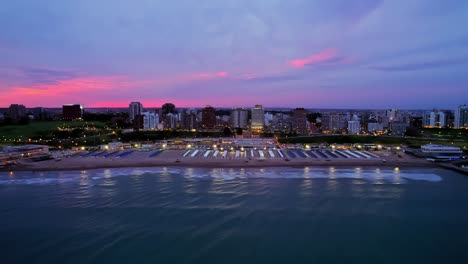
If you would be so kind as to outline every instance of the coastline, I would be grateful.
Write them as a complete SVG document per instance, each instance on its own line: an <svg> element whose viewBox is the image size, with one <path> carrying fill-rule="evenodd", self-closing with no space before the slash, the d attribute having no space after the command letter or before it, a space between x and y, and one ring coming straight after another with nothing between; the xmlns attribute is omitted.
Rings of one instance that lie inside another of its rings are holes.
<svg viewBox="0 0 468 264"><path fill-rule="evenodd" d="M1 169L0 171L54 171L77 170L83 170L109 168L153 167L187 167L210 168L252 168L285 167L361 167L401 168L416 167L432 168L439 167L438 165L428 161L419 159L399 159L395 160L391 159L384 162L378 159L364 160L332 160L328 161L322 160L291 160L287 161L283 159L269 160L229 160L219 159L211 160L189 159L109 159L75 158L71 158L59 161L52 160L32 163L20 163L10 168Z"/></svg>

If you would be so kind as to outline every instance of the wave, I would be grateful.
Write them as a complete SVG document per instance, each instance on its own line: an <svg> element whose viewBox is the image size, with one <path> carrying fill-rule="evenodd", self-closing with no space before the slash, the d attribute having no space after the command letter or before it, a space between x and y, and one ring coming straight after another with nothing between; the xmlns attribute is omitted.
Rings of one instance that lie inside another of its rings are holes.
<svg viewBox="0 0 468 264"><path fill-rule="evenodd" d="M111 178L130 176L157 176L163 179L169 176L174 177L180 177L191 179L213 178L227 180L264 178L273 179L355 179L368 181L373 183L400 184L407 183L407 180L420 181L438 182L442 181L442 177L429 170L425 173L417 172L413 170L385 169L339 168L316 168L312 167L298 168L282 167L284 168L212 168L168 167L162 167L160 168L132 168L102 169L78 171L44 172L28 172L0 173L0 185L61 184L73 182L94 181L98 181Z"/></svg>

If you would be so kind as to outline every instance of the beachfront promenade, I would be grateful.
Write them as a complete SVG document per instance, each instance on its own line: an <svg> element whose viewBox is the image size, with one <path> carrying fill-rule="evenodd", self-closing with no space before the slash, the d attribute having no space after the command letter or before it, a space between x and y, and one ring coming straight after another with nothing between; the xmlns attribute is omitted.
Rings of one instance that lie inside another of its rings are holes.
<svg viewBox="0 0 468 264"><path fill-rule="evenodd" d="M150 151L129 150L111 151L81 151L65 156L60 159L37 162L21 163L13 169L18 170L62 170L125 167L177 166L208 167L263 167L294 166L394 166L400 167L409 166L433 166L431 162L405 154L382 150L378 151L369 151L353 149L340 150L332 149L288 149L268 148L258 149L254 148L238 149L229 149L215 148L211 149L201 148L190 148L192 149L174 150L157 149Z"/></svg>

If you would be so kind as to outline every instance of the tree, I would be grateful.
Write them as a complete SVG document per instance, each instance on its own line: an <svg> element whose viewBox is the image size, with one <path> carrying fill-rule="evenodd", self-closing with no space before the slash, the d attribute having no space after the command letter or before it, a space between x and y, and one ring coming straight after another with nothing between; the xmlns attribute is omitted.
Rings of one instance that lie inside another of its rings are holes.
<svg viewBox="0 0 468 264"><path fill-rule="evenodd" d="M231 111L230 110L222 109L218 109L215 111L215 115L218 116L230 115L231 113Z"/></svg>
<svg viewBox="0 0 468 264"><path fill-rule="evenodd" d="M316 123L317 118L321 118L322 116L322 114L317 112L315 113L311 113L307 114L307 118L309 122L314 123Z"/></svg>
<svg viewBox="0 0 468 264"><path fill-rule="evenodd" d="M22 117L18 122L19 125L28 125L30 121L28 117Z"/></svg>
<svg viewBox="0 0 468 264"><path fill-rule="evenodd" d="M225 127L223 130L223 135L226 137L230 137L232 136L232 132L230 128L229 127Z"/></svg>

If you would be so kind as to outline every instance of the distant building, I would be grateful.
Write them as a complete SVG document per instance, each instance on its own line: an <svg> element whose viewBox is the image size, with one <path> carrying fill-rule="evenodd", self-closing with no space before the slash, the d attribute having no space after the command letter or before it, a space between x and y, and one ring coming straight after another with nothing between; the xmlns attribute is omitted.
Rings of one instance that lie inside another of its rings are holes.
<svg viewBox="0 0 468 264"><path fill-rule="evenodd" d="M308 134L307 123L307 113L304 108L296 108L293 112L293 116L292 125L293 131L300 135L304 135Z"/></svg>
<svg viewBox="0 0 468 264"><path fill-rule="evenodd" d="M186 129L192 130L193 129L197 129L198 127L197 119L197 115L195 111L187 110L181 113L181 128Z"/></svg>
<svg viewBox="0 0 468 264"><path fill-rule="evenodd" d="M348 122L348 133L353 134L357 134L361 132L361 124L357 115L353 115L352 119L349 121Z"/></svg>
<svg viewBox="0 0 468 264"><path fill-rule="evenodd" d="M423 126L423 118L421 117L411 117L410 120L410 127L415 128L422 128Z"/></svg>
<svg viewBox="0 0 468 264"><path fill-rule="evenodd" d="M9 108L9 117L14 121L18 121L21 119L26 117L26 108L24 105L18 104L11 104Z"/></svg>
<svg viewBox="0 0 468 264"><path fill-rule="evenodd" d="M50 114L42 107L36 107L31 109L32 114L35 120L45 120L49 118L50 118Z"/></svg>
<svg viewBox="0 0 468 264"><path fill-rule="evenodd" d="M455 113L454 128L458 128L456 129L463 128L468 128L468 106L466 105L462 105L455 109Z"/></svg>
<svg viewBox="0 0 468 264"><path fill-rule="evenodd" d="M361 129L361 126L359 121L351 120L352 121L348 121L348 133L352 134L356 134L360 133Z"/></svg>
<svg viewBox="0 0 468 264"><path fill-rule="evenodd" d="M230 121L231 117L230 115L223 115L220 117L223 122L228 123ZM246 119L247 121L247 118Z"/></svg>
<svg viewBox="0 0 468 264"><path fill-rule="evenodd" d="M248 113L247 109L243 108L236 108L231 111L231 115L230 117L231 123L231 127L236 128L240 128L244 129L247 127L248 121Z"/></svg>
<svg viewBox="0 0 468 264"><path fill-rule="evenodd" d="M252 115L251 120L251 129L254 130L258 130L260 131L264 129L265 121L265 114L262 105L255 105L255 106L251 111Z"/></svg>
<svg viewBox="0 0 468 264"><path fill-rule="evenodd" d="M315 123L309 123L310 134L319 134L320 132L320 131Z"/></svg>
<svg viewBox="0 0 468 264"><path fill-rule="evenodd" d="M322 115L321 121L322 125L322 131L326 132L328 131L332 132L334 131L346 129L348 124L347 122L349 119L348 120L348 115L345 113L327 113Z"/></svg>
<svg viewBox="0 0 468 264"><path fill-rule="evenodd" d="M216 116L216 123L215 127L221 128L222 127L227 127L231 126L230 121L229 123L230 117L231 116L225 115L221 116Z"/></svg>
<svg viewBox="0 0 468 264"><path fill-rule="evenodd" d="M129 105L129 118L131 122L134 122L137 115L141 115L143 111L143 105L139 102L131 102Z"/></svg>
<svg viewBox="0 0 468 264"><path fill-rule="evenodd" d="M274 118L273 114L267 112L267 113L264 114L264 124L265 126L269 126L271 122L272 122Z"/></svg>
<svg viewBox="0 0 468 264"><path fill-rule="evenodd" d="M406 131L409 126L407 123L403 122L393 122L391 123L390 124L390 129L393 135L397 135L401 136L405 135Z"/></svg>
<svg viewBox="0 0 468 264"><path fill-rule="evenodd" d="M79 104L70 104L66 105L63 105L62 112L62 116L63 120L73 120L80 119L83 117L84 109L83 111L83 106Z"/></svg>
<svg viewBox="0 0 468 264"><path fill-rule="evenodd" d="M383 125L382 123L374 122L370 121L367 126L368 127L367 131L372 133L378 131L382 131L383 129Z"/></svg>
<svg viewBox="0 0 468 264"><path fill-rule="evenodd" d="M278 113L273 116L273 117L269 124L268 129L267 131L272 132L276 132L287 133L291 132L291 117L288 115L284 113Z"/></svg>
<svg viewBox="0 0 468 264"><path fill-rule="evenodd" d="M438 128L445 127L446 125L446 116L444 112L440 111L429 111L424 113L423 118L423 126L426 128L432 128L434 127Z"/></svg>
<svg viewBox="0 0 468 264"><path fill-rule="evenodd" d="M389 117L385 116L378 116L378 122L383 124L384 129L389 127L389 122L390 124Z"/></svg>
<svg viewBox="0 0 468 264"><path fill-rule="evenodd" d="M164 128L168 129L172 129L173 130L177 128L178 123L179 119L179 115L177 114L171 113L167 113L165 117L163 118L164 122Z"/></svg>
<svg viewBox="0 0 468 264"><path fill-rule="evenodd" d="M396 109L389 109L385 111L385 117L387 117L389 122L392 122L399 121L399 111Z"/></svg>
<svg viewBox="0 0 468 264"><path fill-rule="evenodd" d="M159 124L159 115L153 112L145 112L141 115L143 115L143 129L156 129L158 124Z"/></svg>
<svg viewBox="0 0 468 264"><path fill-rule="evenodd" d="M202 111L202 128L209 129L214 128L216 125L216 118L215 109L211 106L206 106Z"/></svg>

